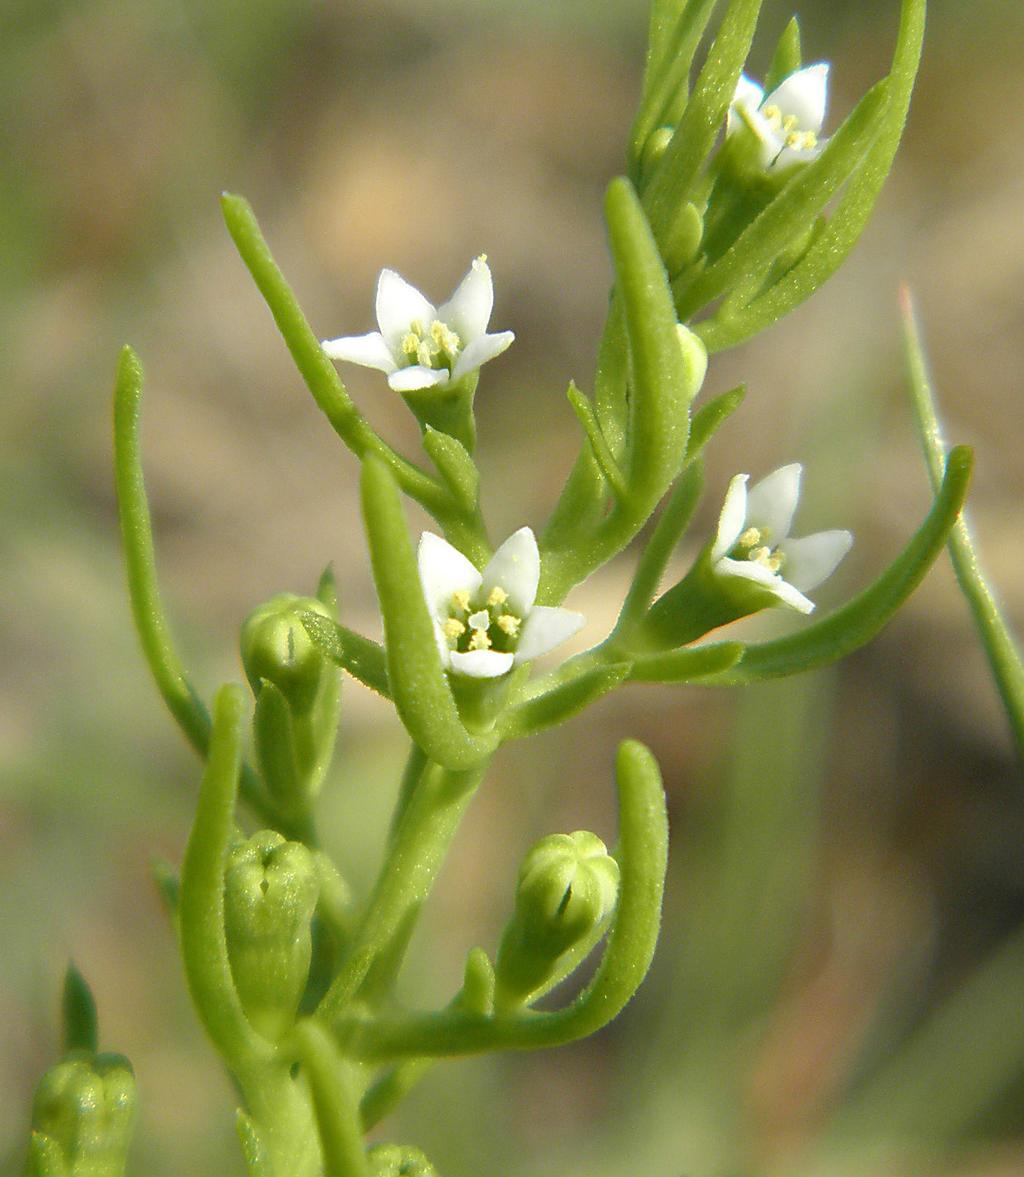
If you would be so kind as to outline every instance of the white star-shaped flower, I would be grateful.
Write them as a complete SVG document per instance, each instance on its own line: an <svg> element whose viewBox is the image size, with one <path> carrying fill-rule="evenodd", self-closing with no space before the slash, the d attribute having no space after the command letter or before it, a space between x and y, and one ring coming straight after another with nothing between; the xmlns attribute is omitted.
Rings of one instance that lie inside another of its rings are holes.
<svg viewBox="0 0 1024 1177"><path fill-rule="evenodd" d="M384 371L393 390L411 392L455 383L504 351L514 339L513 332L486 333L493 306L493 287L491 273L484 256L475 259L450 300L437 309L421 293L390 268L382 270L377 284L376 313L379 330L368 334L323 341L321 346L329 357Z"/></svg>
<svg viewBox="0 0 1024 1177"><path fill-rule="evenodd" d="M806 614L814 610L814 605L804 594L829 577L852 545L852 535L846 530L824 531L800 538L789 538L789 531L799 498L802 467L797 463L778 468L747 491L748 474L738 474L730 482L710 554L713 571L720 577L738 578L759 586L773 596L778 604Z"/></svg>
<svg viewBox="0 0 1024 1177"><path fill-rule="evenodd" d="M762 87L745 75L741 75L728 112L726 134L731 135L746 127L754 134L760 146L760 166L767 170L782 170L796 164L809 162L819 155L827 142L820 134L826 116L829 63L819 63L796 71L788 76L767 97Z"/></svg>
<svg viewBox="0 0 1024 1177"><path fill-rule="evenodd" d="M563 608L534 605L540 574L540 558L535 536L528 526L516 531L497 549L482 574L464 555L439 536L426 531L421 537L418 552L418 568L424 596L432 617L443 665L452 672L475 678L496 678L505 674L516 664L525 662L551 650L580 629L586 619L580 614Z"/></svg>

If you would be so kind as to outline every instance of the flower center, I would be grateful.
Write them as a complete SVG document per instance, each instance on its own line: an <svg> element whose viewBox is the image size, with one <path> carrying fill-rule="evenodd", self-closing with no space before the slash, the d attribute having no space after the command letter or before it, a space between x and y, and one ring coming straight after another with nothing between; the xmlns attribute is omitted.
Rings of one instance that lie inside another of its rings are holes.
<svg viewBox="0 0 1024 1177"><path fill-rule="evenodd" d="M442 623L442 629L451 649L458 652L492 649L501 653L514 652L523 620L507 608L508 594L501 586L494 586L485 599L474 597L466 590L459 590L453 593L448 608L448 619Z"/></svg>
<svg viewBox="0 0 1024 1177"><path fill-rule="evenodd" d="M778 576L785 562L785 555L776 548L774 550L768 543L768 530L750 526L740 536L733 551L734 558L745 559L759 563Z"/></svg>
<svg viewBox="0 0 1024 1177"><path fill-rule="evenodd" d="M761 108L761 113L772 130L784 137L785 146L797 151L811 151L818 145L818 137L814 131L800 129L798 116L791 114L785 116L776 104L769 104Z"/></svg>
<svg viewBox="0 0 1024 1177"><path fill-rule="evenodd" d="M409 364L437 370L442 369L451 370L462 346L462 342L458 334L447 325L436 318L427 326L420 320L413 320L401 343L401 349Z"/></svg>

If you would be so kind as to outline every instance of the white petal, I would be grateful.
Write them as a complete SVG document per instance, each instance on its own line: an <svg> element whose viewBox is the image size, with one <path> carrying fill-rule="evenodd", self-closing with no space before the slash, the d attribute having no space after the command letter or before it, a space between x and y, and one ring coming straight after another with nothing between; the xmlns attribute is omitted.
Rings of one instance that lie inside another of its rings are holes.
<svg viewBox="0 0 1024 1177"><path fill-rule="evenodd" d="M490 269L482 257L474 260L470 268L453 295L438 311L437 316L441 321L453 328L460 337L465 348L485 332L493 307L493 285Z"/></svg>
<svg viewBox="0 0 1024 1177"><path fill-rule="evenodd" d="M463 653L456 651L450 652L451 668L453 672L474 678L492 678L502 676L512 668L514 657L511 653L502 653L491 650L476 650Z"/></svg>
<svg viewBox="0 0 1024 1177"><path fill-rule="evenodd" d="M388 378L389 385L393 390L401 392L410 392L447 384L451 381L448 369L431 369L418 365L414 365L393 372Z"/></svg>
<svg viewBox="0 0 1024 1177"><path fill-rule="evenodd" d="M535 606L529 614L524 625L515 655L516 663L528 661L551 650L577 632L586 623L583 614L557 607Z"/></svg>
<svg viewBox="0 0 1024 1177"><path fill-rule="evenodd" d="M425 600L429 610L436 619L446 620L449 615L448 610L453 593L465 590L472 596L480 586L481 578L480 573L466 557L444 539L431 532L424 532L420 539L418 550L418 568Z"/></svg>
<svg viewBox="0 0 1024 1177"><path fill-rule="evenodd" d="M419 291L390 269L383 269L379 277L376 296L376 313L379 328L390 351L394 354L401 354L401 343L414 321L420 321L427 329L436 315L435 308Z"/></svg>
<svg viewBox="0 0 1024 1177"><path fill-rule="evenodd" d="M728 576L751 581L767 591L781 604L805 614L812 612L815 606L800 591L762 564L756 561L723 558L715 564L715 570L719 575Z"/></svg>
<svg viewBox="0 0 1024 1177"><path fill-rule="evenodd" d="M530 611L536 597L540 571L540 557L534 533L529 527L523 527L506 539L493 555L483 572L481 592L484 600L495 586L500 587L508 594L508 604L512 612L524 618Z"/></svg>
<svg viewBox="0 0 1024 1177"><path fill-rule="evenodd" d="M721 511L715 540L711 550L711 561L719 561L735 544L744 529L747 512L747 497L746 484L749 476L745 474L738 474L731 479Z"/></svg>
<svg viewBox="0 0 1024 1177"><path fill-rule="evenodd" d="M751 488L748 495L746 516L748 525L753 526L766 533L765 539L772 546L776 546L788 535L799 498L802 467L798 462L776 469Z"/></svg>
<svg viewBox="0 0 1024 1177"><path fill-rule="evenodd" d="M844 530L830 530L795 539L788 539L780 547L785 559L783 567L786 580L802 591L811 591L829 577L852 546L853 538L851 532Z"/></svg>
<svg viewBox="0 0 1024 1177"><path fill-rule="evenodd" d="M446 638L439 622L435 616L434 621L434 629L435 639L439 653L442 667L447 669L450 665L450 661L451 651Z"/></svg>
<svg viewBox="0 0 1024 1177"><path fill-rule="evenodd" d="M482 335L471 342L457 358L453 371L453 379L457 380L480 367L484 363L500 354L510 346L514 339L514 334L509 331L499 333Z"/></svg>
<svg viewBox="0 0 1024 1177"><path fill-rule="evenodd" d="M727 135L743 125L744 121L738 111L753 112L759 108L764 99L764 92L761 86L745 75L740 75L730 106L727 117Z"/></svg>
<svg viewBox="0 0 1024 1177"><path fill-rule="evenodd" d="M735 110L736 117L733 129L740 124L746 126L759 142L759 163L762 168L768 168L778 156L784 145L784 139L771 125L759 110L745 107L730 108L730 117Z"/></svg>
<svg viewBox="0 0 1024 1177"><path fill-rule="evenodd" d="M827 108L829 63L818 63L795 72L787 77L765 100L765 106L776 105L784 117L792 115L798 119L798 130L819 132L824 122Z"/></svg>
<svg viewBox="0 0 1024 1177"><path fill-rule="evenodd" d="M377 331L362 336L346 337L323 341L321 346L326 354L332 359L350 362L382 371L389 374L395 371L398 365L388 348L382 335Z"/></svg>

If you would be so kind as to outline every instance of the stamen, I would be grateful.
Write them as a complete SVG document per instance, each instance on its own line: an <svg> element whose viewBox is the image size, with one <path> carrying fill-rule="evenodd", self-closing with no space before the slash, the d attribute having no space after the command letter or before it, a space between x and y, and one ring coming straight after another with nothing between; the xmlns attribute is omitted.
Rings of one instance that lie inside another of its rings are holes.
<svg viewBox="0 0 1024 1177"><path fill-rule="evenodd" d="M773 130L778 130L782 128L783 124L783 117L780 108L774 104L770 104L762 108L761 113Z"/></svg>
<svg viewBox="0 0 1024 1177"><path fill-rule="evenodd" d="M747 548L753 548L761 542L762 537L761 532L758 528L751 526L741 534L737 542L739 546Z"/></svg>
<svg viewBox="0 0 1024 1177"><path fill-rule="evenodd" d="M487 599L487 605L493 607L499 606L505 603L508 599L508 593L501 587L496 585L492 589Z"/></svg>
<svg viewBox="0 0 1024 1177"><path fill-rule="evenodd" d="M489 635L485 629L475 629L469 641L469 650L485 650L490 648L492 644Z"/></svg>
<svg viewBox="0 0 1024 1177"><path fill-rule="evenodd" d="M462 622L455 618L449 618L442 627L445 637L451 640L456 640L466 631L466 627Z"/></svg>
<svg viewBox="0 0 1024 1177"><path fill-rule="evenodd" d="M799 124L799 118L795 115L791 114L784 117L782 121L782 129L787 133L796 129Z"/></svg>
<svg viewBox="0 0 1024 1177"><path fill-rule="evenodd" d="M521 624L521 619L511 614L503 614L498 618L496 623L499 629L505 634L510 637L517 637Z"/></svg>
<svg viewBox="0 0 1024 1177"><path fill-rule="evenodd" d="M455 609L464 612L468 612L470 605L470 593L466 590L457 590L452 595L452 603Z"/></svg>

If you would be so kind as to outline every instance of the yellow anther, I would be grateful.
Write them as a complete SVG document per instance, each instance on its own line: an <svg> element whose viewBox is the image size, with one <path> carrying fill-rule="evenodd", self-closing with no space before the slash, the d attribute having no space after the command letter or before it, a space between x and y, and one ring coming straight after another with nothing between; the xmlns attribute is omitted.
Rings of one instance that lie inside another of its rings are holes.
<svg viewBox="0 0 1024 1177"><path fill-rule="evenodd" d="M498 618L496 623L499 629L509 637L513 637L517 636L521 623L521 619L511 614L503 614Z"/></svg>
<svg viewBox="0 0 1024 1177"><path fill-rule="evenodd" d="M431 325L430 334L438 349L452 355L458 351L461 345L460 337L444 323L435 319Z"/></svg>
<svg viewBox="0 0 1024 1177"><path fill-rule="evenodd" d="M477 257L476 261L482 264L487 264L487 255L483 253Z"/></svg>
<svg viewBox="0 0 1024 1177"><path fill-rule="evenodd" d="M469 610L470 604L470 593L466 590L457 590L452 595L452 604L456 609L464 612Z"/></svg>
<svg viewBox="0 0 1024 1177"><path fill-rule="evenodd" d="M741 546L747 548L753 548L760 543L762 538L760 530L755 527L748 527L740 536L737 542Z"/></svg>
<svg viewBox="0 0 1024 1177"><path fill-rule="evenodd" d="M795 115L791 114L784 117L782 121L782 129L786 132L790 132L796 129L799 123L799 118Z"/></svg>
<svg viewBox="0 0 1024 1177"><path fill-rule="evenodd" d="M462 622L455 618L449 618L442 627L445 637L451 640L456 640L466 631L466 627Z"/></svg>
<svg viewBox="0 0 1024 1177"><path fill-rule="evenodd" d="M748 558L752 561L768 566L772 554L770 548L766 546L760 546L751 551Z"/></svg>
<svg viewBox="0 0 1024 1177"><path fill-rule="evenodd" d="M778 573L782 567L784 562L784 555L777 551L768 558L765 562L766 566L774 573Z"/></svg>
<svg viewBox="0 0 1024 1177"><path fill-rule="evenodd" d="M487 599L487 606L499 606L505 603L508 599L508 594L504 589L496 585L492 589Z"/></svg>
<svg viewBox="0 0 1024 1177"><path fill-rule="evenodd" d="M416 356L420 345L420 340L414 333L410 332L403 337L401 345L403 353L410 356Z"/></svg>
<svg viewBox="0 0 1024 1177"><path fill-rule="evenodd" d="M469 644L469 650L485 650L490 648L492 644L489 636L486 630L480 629L475 629L470 639Z"/></svg>
<svg viewBox="0 0 1024 1177"><path fill-rule="evenodd" d="M761 112L763 116L772 128L778 130L783 124L783 120L782 113L778 106L770 104L762 108Z"/></svg>
<svg viewBox="0 0 1024 1177"><path fill-rule="evenodd" d="M428 368L432 366L432 362L437 352L425 341L421 341L416 350L416 356L417 360L420 365Z"/></svg>

